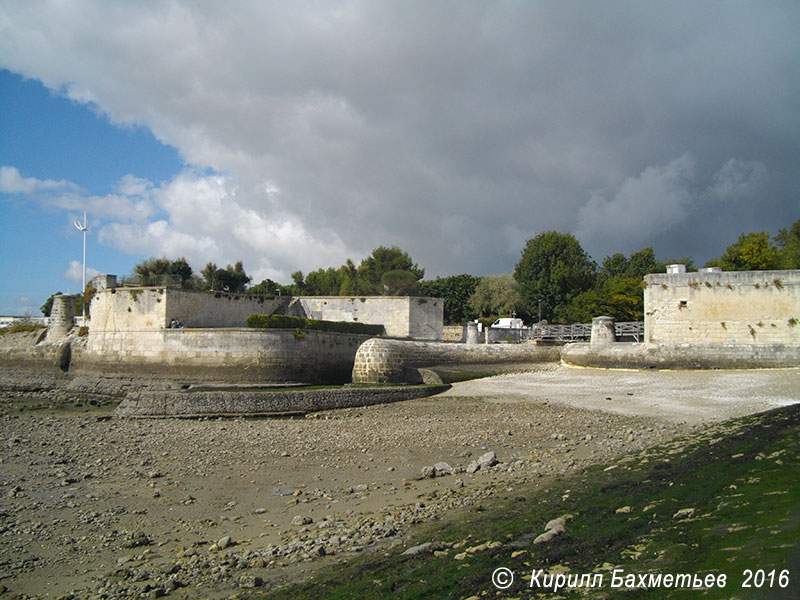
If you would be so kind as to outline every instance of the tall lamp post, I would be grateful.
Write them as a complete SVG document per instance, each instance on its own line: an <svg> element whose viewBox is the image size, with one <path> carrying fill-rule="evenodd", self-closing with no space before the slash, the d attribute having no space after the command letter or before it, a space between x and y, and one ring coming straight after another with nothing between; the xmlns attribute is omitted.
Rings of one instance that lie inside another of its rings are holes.
<svg viewBox="0 0 800 600"><path fill-rule="evenodd" d="M85 291L86 287L86 235L89 228L87 224L86 213L84 210L83 220L83 224L78 221L74 221L74 224L77 229L83 233L83 248L82 283L82 295ZM85 325L85 302L82 302L82 325Z"/></svg>

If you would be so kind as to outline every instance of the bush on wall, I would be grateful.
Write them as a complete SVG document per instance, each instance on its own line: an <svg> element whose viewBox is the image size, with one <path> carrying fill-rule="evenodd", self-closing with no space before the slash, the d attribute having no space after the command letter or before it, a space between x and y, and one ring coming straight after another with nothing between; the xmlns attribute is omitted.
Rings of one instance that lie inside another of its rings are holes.
<svg viewBox="0 0 800 600"><path fill-rule="evenodd" d="M247 327L254 328L300 329L371 335L380 335L384 333L384 325L378 325L350 322L316 320L285 315L277 315L253 314L247 318Z"/></svg>

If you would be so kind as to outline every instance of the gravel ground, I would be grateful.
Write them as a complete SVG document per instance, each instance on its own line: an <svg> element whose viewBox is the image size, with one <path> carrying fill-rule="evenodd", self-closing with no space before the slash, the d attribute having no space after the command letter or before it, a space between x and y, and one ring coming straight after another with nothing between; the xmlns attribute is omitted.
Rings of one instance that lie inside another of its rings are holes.
<svg viewBox="0 0 800 600"><path fill-rule="evenodd" d="M20 399L30 399L31 392L7 391L0 399L0 584L8 597L53 598L242 598L309 573L317 565L344 560L372 549L404 544L411 527L525 484L549 485L553 477L650 446L711 422L800 401L800 370L689 373L608 371L559 367L460 383L444 395L394 404L319 413L293 419L179 420L118 420L107 411L18 410Z"/></svg>

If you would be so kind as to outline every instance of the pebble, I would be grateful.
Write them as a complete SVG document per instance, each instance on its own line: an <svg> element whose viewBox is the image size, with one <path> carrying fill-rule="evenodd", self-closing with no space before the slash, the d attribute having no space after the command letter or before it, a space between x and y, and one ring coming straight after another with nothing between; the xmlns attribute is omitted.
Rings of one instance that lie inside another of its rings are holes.
<svg viewBox="0 0 800 600"><path fill-rule="evenodd" d="M3 538L0 559L11 581L37 574L54 581L66 571L84 574L74 589L53 585L52 597L112 598L172 596L182 586L181 598L228 597L232 591L266 587L285 565L400 545L415 524L430 522L457 508L481 505L485 500L537 478L560 474L570 463L577 468L648 445L687 430L639 419L537 404L534 419L529 406L479 404L465 409L455 398L330 411L308 419L103 420L77 412L57 416L45 411L10 411L11 402L33 396L46 403L84 389L111 396L142 382L70 377L69 388L39 372L25 384L43 391L0 393L0 459L5 473ZM408 455L426 457L435 477L470 474L440 483L413 477L425 463ZM592 441L593 457L576 458L572 440ZM459 426L454 430L441 404L450 403L459 414ZM459 561L490 546L473 542L469 550L461 549L455 556ZM509 550L528 547L535 535L508 542ZM0 367L0 380L5 386L17 376ZM452 556L457 551L422 545L426 550ZM370 497L385 497L376 507L370 508ZM637 431L632 443L617 443ZM172 385L167 382L149 382L153 387ZM565 439L550 440L554 430ZM36 554L28 540L37 539ZM350 479L355 471L364 479Z"/></svg>

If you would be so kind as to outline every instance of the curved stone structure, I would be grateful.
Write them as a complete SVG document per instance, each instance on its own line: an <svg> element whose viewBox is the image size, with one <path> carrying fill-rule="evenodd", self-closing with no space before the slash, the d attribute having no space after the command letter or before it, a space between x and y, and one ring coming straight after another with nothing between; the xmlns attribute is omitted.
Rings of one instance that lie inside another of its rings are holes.
<svg viewBox="0 0 800 600"><path fill-rule="evenodd" d="M800 344L768 344L756 345L734 344L660 344L638 343L616 343L606 344L574 343L563 347L561 354L562 361L570 365L602 368L663 369L736 369L796 367L800 366Z"/></svg>
<svg viewBox="0 0 800 600"><path fill-rule="evenodd" d="M115 410L114 416L132 418L162 418L166 417L187 418L213 416L263 416L293 413L305 413L324 410L380 404L430 396L448 390L450 385L427 385L371 388L338 388L309 390L301 389L259 390L249 389L222 391L152 391L129 394Z"/></svg>
<svg viewBox="0 0 800 600"><path fill-rule="evenodd" d="M372 338L363 343L357 351L351 380L355 383L417 383L423 379L418 369L425 367L448 365L468 365L541 362L557 362L560 357L560 346L540 346L532 343L518 344L498 344L470 345L457 343L406 341L382 338Z"/></svg>
<svg viewBox="0 0 800 600"><path fill-rule="evenodd" d="M53 302L51 311L50 322L48 329L47 338L47 342L56 342L66 337L69 332L72 328L75 315L76 297L69 295L57 295L53 297Z"/></svg>
<svg viewBox="0 0 800 600"><path fill-rule="evenodd" d="M238 328L206 329L169 329L110 332L89 332L87 349L81 356L73 358L74 367L80 371L123 374L165 378L180 382L215 381L266 383L300 382L305 383L344 383L349 381L357 348L370 336L311 330L261 329Z"/></svg>
<svg viewBox="0 0 800 600"><path fill-rule="evenodd" d="M614 321L611 317L603 316L592 318L591 340L591 344L595 345L612 343L616 342L615 327Z"/></svg>

